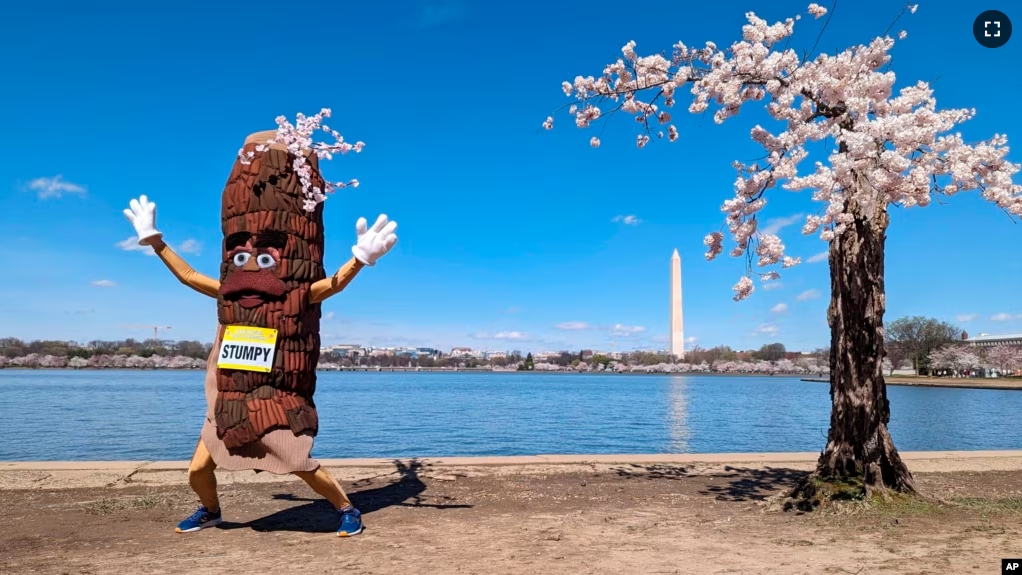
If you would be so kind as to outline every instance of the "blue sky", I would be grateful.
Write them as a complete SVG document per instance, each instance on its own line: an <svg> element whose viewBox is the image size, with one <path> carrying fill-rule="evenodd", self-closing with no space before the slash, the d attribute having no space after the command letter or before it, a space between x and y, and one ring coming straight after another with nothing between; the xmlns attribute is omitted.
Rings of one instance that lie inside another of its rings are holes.
<svg viewBox="0 0 1022 575"><path fill-rule="evenodd" d="M211 341L216 322L215 302L179 285L157 258L121 246L134 232L121 213L130 199L144 193L158 204L158 227L198 271L218 275L220 193L245 135L272 127L275 116L333 108L331 126L366 149L325 164L328 179L359 178L361 187L331 196L326 207L328 269L349 258L355 219L385 213L398 222L400 241L391 253L324 306L323 341L387 345L465 346L492 349L664 348L668 326L669 257L676 247L683 259L686 334L698 345L750 348L778 340L797 350L827 343L827 263L807 263L785 272L777 290L758 290L747 302L733 303L731 287L743 272L743 262L724 256L706 263L701 239L721 225L720 202L732 194L732 161L760 156L747 132L757 120L738 118L720 127L707 118L676 112L681 140L636 150L634 126L624 118L608 127L599 150L587 146L593 131L576 129L565 115L552 133L541 130L543 118L566 101L559 84L580 74L598 74L634 38L641 53L712 40L725 46L739 37L746 10L772 21L805 12L807 2L753 0L705 3L653 2L631 12L605 2L398 1L386 3L296 2L285 12L277 2L99 3L17 3L4 14L9 24L0 42L7 135L0 143L0 253L6 270L0 283L0 336L88 340L147 336L151 331L124 326L155 324L172 327L165 337ZM887 253L887 318L919 313L958 322L971 332L1021 332L1019 224L972 194L921 209L893 210ZM926 2L901 25L909 34L893 51L899 84L933 80L940 107L976 107L979 115L961 128L967 140L980 140L999 132L1022 140L1022 123L1015 106L1020 80L1008 65L1021 61L1022 37L995 51L977 45L970 28L980 10L969 2ZM880 35L903 5L894 1L841 2L819 48L828 52ZM801 219L818 208L807 195L778 191L766 210L792 254L811 260L826 244L800 234ZM797 46L810 46L822 21L804 18L796 26Z"/></svg>

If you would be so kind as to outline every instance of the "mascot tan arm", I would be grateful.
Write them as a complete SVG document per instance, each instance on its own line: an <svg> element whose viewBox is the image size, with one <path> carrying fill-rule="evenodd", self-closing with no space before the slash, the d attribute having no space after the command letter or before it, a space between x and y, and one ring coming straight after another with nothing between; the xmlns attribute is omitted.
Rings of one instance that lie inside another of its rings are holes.
<svg viewBox="0 0 1022 575"><path fill-rule="evenodd" d="M397 223L389 220L386 215L380 215L372 228L368 228L366 219L360 217L356 224L357 242L352 248L353 257L332 276L316 282L310 288L310 303L320 303L344 290L363 267L373 265L397 243L396 233ZM165 264L182 283L203 294L214 298L218 297L220 282L196 271L171 249L162 239L162 234L155 227L156 204L143 195L137 200L131 200L129 209L124 210L125 215L135 228L139 244L151 246Z"/></svg>
<svg viewBox="0 0 1022 575"><path fill-rule="evenodd" d="M182 283L203 294L214 298L218 296L220 285L218 281L196 271L171 249L162 239L162 234L155 227L156 203L148 201L147 197L143 195L137 200L131 200L129 209L124 209L124 214L132 224L138 236L138 244L151 246L164 263Z"/></svg>
<svg viewBox="0 0 1022 575"><path fill-rule="evenodd" d="M389 221L386 215L380 215L372 228L368 228L366 218L359 218L356 224L357 242L352 248L353 258L344 265L331 277L315 282L310 288L310 303L319 303L342 291L364 266L373 266L377 260L389 251L396 243L398 239L394 232L397 227L397 222Z"/></svg>

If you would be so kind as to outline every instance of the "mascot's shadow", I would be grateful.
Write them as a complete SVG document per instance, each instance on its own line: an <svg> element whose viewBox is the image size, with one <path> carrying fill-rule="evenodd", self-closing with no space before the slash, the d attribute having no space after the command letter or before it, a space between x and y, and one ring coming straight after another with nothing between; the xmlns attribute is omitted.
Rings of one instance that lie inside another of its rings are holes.
<svg viewBox="0 0 1022 575"><path fill-rule="evenodd" d="M224 521L218 528L225 529L249 528L256 531L293 531L315 533L332 533L337 529L339 517L332 505L320 498L314 499L299 497L289 493L274 494L273 499L306 503L279 511L267 516L243 523ZM400 479L385 486L348 493L353 504L365 515L392 506L427 507L440 509L469 508L473 506L462 504L422 504L421 497L427 487L418 475L425 465L416 459L407 463L396 459L395 464ZM363 480L355 483L356 488L361 484L367 484L372 480Z"/></svg>

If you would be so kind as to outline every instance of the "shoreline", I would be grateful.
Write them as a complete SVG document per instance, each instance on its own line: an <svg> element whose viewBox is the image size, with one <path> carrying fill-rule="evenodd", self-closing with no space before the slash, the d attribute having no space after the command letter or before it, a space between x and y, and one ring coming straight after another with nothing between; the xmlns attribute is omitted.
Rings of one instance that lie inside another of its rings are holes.
<svg viewBox="0 0 1022 575"><path fill-rule="evenodd" d="M620 375L655 376L704 377L795 378L808 383L830 383L830 379L801 374L720 373L716 372L681 372L675 373L634 371L619 372L609 371L598 372L552 371L539 371L495 370L476 368L399 368L367 368L331 370L317 370L317 373L342 372L361 373L397 373L500 374L562 375L564 376L583 375L615 376ZM990 389L1022 391L1022 378L939 378L924 376L886 376L883 381L888 385L915 387L945 387L963 389ZM206 368L17 368L0 368L0 374L6 371L36 372L41 371L80 372L203 372Z"/></svg>
<svg viewBox="0 0 1022 575"><path fill-rule="evenodd" d="M353 482L388 474L419 470L420 475L442 481L453 481L457 478L479 476L512 477L552 477L579 473L618 474L625 470L646 470L654 473L696 475L730 475L736 470L760 470L768 473L811 472L817 464L819 452L793 452L785 453L634 454L630 455L534 455L520 456L318 459L338 480ZM9 491L58 492L64 490L184 487L188 485L188 461L0 461L0 492ZM1022 450L998 450L994 451L911 451L899 452L913 473L951 473L1022 472ZM220 486L302 482L292 475L219 470L217 474Z"/></svg>
<svg viewBox="0 0 1022 575"><path fill-rule="evenodd" d="M586 372L564 371L538 371L496 370L473 368L349 368L338 370L317 370L317 373L339 372L364 373L399 373L500 374L560 375L566 376L581 375L615 376L620 375L702 377L796 378L806 383L830 383L830 379L799 374L720 373L716 372L680 372L676 373L633 371L620 372L606 371L601 372L593 371ZM883 381L888 385L915 387L944 387L964 389L990 389L1022 391L1022 378L938 378L923 376L886 376ZM37 372L35 371L88 372L203 372L206 368L17 368L0 368L0 374L6 371Z"/></svg>
<svg viewBox="0 0 1022 575"><path fill-rule="evenodd" d="M495 456L445 456L374 458L317 458L323 467L340 468L390 467L396 465L418 465L436 467L453 466L506 467L540 465L639 465L646 464L677 465L698 463L713 464L772 464L816 462L821 454L816 452L734 452L730 453L635 454L550 454ZM13 471L72 471L134 469L150 471L187 471L189 460L85 460L81 461L63 460L20 461L0 460L0 472ZM1018 459L1022 463L1022 449L1008 450L952 450L930 451L899 451L901 459L908 461L995 459Z"/></svg>
<svg viewBox="0 0 1022 575"><path fill-rule="evenodd" d="M911 376L903 377L894 376L885 378L885 383L889 386L976 389L1009 390L1022 391L1022 379L1016 378L934 378L922 376ZM829 379L802 377L801 381L816 383L829 383Z"/></svg>

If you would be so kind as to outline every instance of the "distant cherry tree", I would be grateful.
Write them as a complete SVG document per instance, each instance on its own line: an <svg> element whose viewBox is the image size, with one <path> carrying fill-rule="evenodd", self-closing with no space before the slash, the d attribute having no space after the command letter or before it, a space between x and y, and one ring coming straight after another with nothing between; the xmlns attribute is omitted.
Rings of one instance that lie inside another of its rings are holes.
<svg viewBox="0 0 1022 575"><path fill-rule="evenodd" d="M958 374L970 370L979 368L982 362L979 356L967 348L959 345L947 345L932 351L928 356L928 358L931 368L948 370Z"/></svg>
<svg viewBox="0 0 1022 575"><path fill-rule="evenodd" d="M989 367L996 369L1002 372L1010 372L1022 369L1022 349L1016 346L1004 345L997 345L986 350L985 355L984 364Z"/></svg>
<svg viewBox="0 0 1022 575"><path fill-rule="evenodd" d="M884 252L889 206L926 206L937 196L972 190L1012 215L1022 214L1022 188L1012 182L1019 165L1007 161L1007 137L998 134L988 141L968 145L954 128L976 114L970 109L938 110L931 88L924 81L895 90L895 74L888 69L895 39L887 34L836 54L803 57L788 45L797 17L770 25L750 11L740 39L723 50L711 41L696 49L679 42L670 54L638 55L634 41L624 45L622 57L605 67L601 76L579 76L563 85L564 94L575 99L568 111L580 129L623 111L641 126L635 143L641 149L654 138L675 141L681 136L670 111L684 88L694 96L687 110L699 114L712 110L717 124L734 117L749 103L759 103L778 124L773 130L756 124L749 134L764 150L764 158L754 163L735 162L734 197L723 202L724 228L706 235L707 260L724 252L725 227L732 240L731 256L745 258L746 271L734 288L736 301L754 293L754 274L767 281L779 278L777 268L797 265L800 258L787 256L781 238L758 228L769 190L809 191L822 208L807 218L803 233L816 233L827 242L832 294L827 318L831 329L830 374L833 409L827 443L815 471L792 491L789 504L806 510L834 496L845 497L849 488L861 496L889 491L914 492L913 478L897 452L887 427L891 415L883 376ZM813 143L833 142L825 159L800 172ZM820 19L828 10L811 3L807 12ZM553 115L543 123L548 130L554 127ZM598 135L589 141L594 148L601 144ZM911 5L898 16L917 11Z"/></svg>

